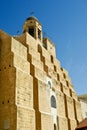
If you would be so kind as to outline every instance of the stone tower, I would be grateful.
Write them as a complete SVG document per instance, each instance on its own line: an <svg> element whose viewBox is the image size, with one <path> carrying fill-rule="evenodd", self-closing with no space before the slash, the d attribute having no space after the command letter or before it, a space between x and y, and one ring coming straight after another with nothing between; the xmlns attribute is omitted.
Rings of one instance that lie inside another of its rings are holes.
<svg viewBox="0 0 87 130"><path fill-rule="evenodd" d="M39 39L42 43L42 27L40 23L37 18L36 18L32 16L32 17L27 18L24 24L23 29L23 33L27 32L36 39Z"/></svg>
<svg viewBox="0 0 87 130"><path fill-rule="evenodd" d="M69 76L67 71L63 68L61 66L59 61L56 57L55 47L53 43L47 38L42 38L42 27L40 23L37 18L36 18L32 16L28 18L27 18L24 24L23 29L23 34L20 36L12 37L7 34L1 30L0 31L0 130L56 130L75 130L76 127L79 121L81 121L82 117L81 116L81 112L80 103L75 92Z"/></svg>

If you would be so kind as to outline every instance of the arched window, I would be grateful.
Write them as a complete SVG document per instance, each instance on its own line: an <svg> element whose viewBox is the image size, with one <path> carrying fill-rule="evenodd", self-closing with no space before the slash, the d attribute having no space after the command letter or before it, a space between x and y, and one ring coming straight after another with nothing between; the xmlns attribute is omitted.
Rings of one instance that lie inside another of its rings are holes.
<svg viewBox="0 0 87 130"><path fill-rule="evenodd" d="M56 108L56 100L54 96L52 94L51 99L51 107Z"/></svg>

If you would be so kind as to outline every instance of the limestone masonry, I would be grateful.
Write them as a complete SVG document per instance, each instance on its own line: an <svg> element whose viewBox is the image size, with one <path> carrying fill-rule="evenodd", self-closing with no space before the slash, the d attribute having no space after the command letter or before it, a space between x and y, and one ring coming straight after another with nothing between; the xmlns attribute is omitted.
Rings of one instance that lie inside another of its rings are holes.
<svg viewBox="0 0 87 130"><path fill-rule="evenodd" d="M12 37L7 34L1 30L0 31L0 130L75 130L75 127L76 129L78 123L82 120L81 109L80 103L74 89L67 71L63 68L62 69L60 63L57 59L56 56L55 47L53 43L47 38L43 38L42 35L42 27L38 19L32 16L32 17L27 18L24 24L23 29L23 34L20 36Z"/></svg>

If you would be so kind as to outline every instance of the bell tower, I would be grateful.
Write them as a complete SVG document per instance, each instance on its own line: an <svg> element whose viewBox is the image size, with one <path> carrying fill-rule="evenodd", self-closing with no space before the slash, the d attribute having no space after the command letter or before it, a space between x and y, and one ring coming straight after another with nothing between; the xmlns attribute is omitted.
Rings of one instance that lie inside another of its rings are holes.
<svg viewBox="0 0 87 130"><path fill-rule="evenodd" d="M23 26L23 33L27 32L33 37L36 39L39 39L42 43L42 27L40 23L36 17L32 16L28 17L30 18L27 18Z"/></svg>

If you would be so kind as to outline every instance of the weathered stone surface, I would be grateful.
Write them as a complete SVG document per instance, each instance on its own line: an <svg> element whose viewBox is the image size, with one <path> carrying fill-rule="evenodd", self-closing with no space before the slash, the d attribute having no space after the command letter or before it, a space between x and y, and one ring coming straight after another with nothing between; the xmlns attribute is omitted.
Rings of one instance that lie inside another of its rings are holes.
<svg viewBox="0 0 87 130"><path fill-rule="evenodd" d="M23 32L24 32L21 36L13 37L10 36L4 32L0 30L0 130L54 130L75 130L75 126L76 127L78 122L82 120L81 111L81 107L74 89L67 71L63 68L62 69L60 63L57 59L56 56L55 47L53 43L47 38L42 39L42 27L38 20L34 17L29 17L26 21L23 27Z"/></svg>

